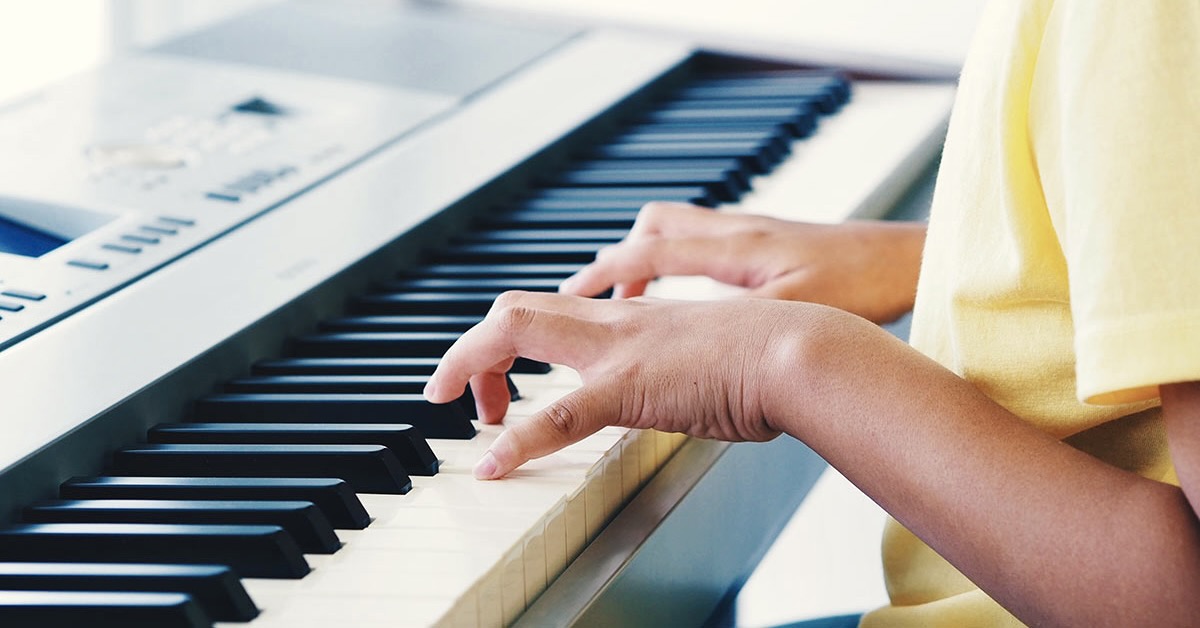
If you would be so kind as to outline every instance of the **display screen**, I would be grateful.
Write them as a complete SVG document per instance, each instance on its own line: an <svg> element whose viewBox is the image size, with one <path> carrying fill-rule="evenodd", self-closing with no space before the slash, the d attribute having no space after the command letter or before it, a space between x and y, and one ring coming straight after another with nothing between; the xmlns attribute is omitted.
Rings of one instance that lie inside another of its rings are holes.
<svg viewBox="0 0 1200 628"><path fill-rule="evenodd" d="M0 216L0 252L29 257L39 257L67 243L65 239L21 224Z"/></svg>

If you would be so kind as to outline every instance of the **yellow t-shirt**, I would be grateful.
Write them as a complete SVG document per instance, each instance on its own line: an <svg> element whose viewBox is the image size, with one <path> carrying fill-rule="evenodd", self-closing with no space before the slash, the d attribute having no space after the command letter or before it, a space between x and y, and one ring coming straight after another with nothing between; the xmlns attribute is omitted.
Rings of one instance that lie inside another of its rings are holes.
<svg viewBox="0 0 1200 628"><path fill-rule="evenodd" d="M911 338L912 344L980 388L993 399L1032 424L1112 464L1158 480L1176 483L1158 410L1157 384L1200 379L1200 3L1195 0L998 0L986 9L962 74L934 200ZM1020 623L894 520L884 533L883 558L891 604L864 617L863 627L1007 626Z"/></svg>

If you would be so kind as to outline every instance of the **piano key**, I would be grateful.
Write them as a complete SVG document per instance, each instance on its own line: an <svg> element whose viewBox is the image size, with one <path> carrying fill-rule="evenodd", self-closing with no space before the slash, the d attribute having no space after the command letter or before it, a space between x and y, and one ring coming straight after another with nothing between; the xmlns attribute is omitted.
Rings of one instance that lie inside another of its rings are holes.
<svg viewBox="0 0 1200 628"><path fill-rule="evenodd" d="M436 251L432 256L437 262L448 264L476 264L480 265L524 263L585 264L593 261L598 250L613 243L605 241L600 242L546 243L518 243L450 244Z"/></svg>
<svg viewBox="0 0 1200 628"><path fill-rule="evenodd" d="M432 357L386 358L310 358L296 357L261 361L254 365L253 372L260 375L327 375L339 374L354 375L385 375L432 374L440 358ZM518 357L509 373L529 373L533 374L550 372L550 365ZM513 385L513 391L516 395L517 387Z"/></svg>
<svg viewBox="0 0 1200 628"><path fill-rule="evenodd" d="M60 496L64 499L127 499L190 500L261 500L304 501L313 503L336 529L363 529L369 524L370 518L358 497L344 480L337 478L252 478L101 476L86 478L72 478L60 485Z"/></svg>
<svg viewBox="0 0 1200 628"><path fill-rule="evenodd" d="M472 243L527 242L531 243L550 242L566 243L579 241L586 242L604 242L615 243L621 241L628 233L628 229L590 229L578 228L556 229L525 229L478 229L467 232L456 238L454 242ZM556 290L558 286L550 282L545 282L537 287L547 291Z"/></svg>
<svg viewBox="0 0 1200 628"><path fill-rule="evenodd" d="M516 202L499 206L499 212L516 211L552 211L589 212L638 211L649 201L639 195L638 197L600 200L588 198L536 197L522 199ZM658 200L673 200L677 202L692 202L690 197L678 198L654 197Z"/></svg>
<svg viewBox="0 0 1200 628"><path fill-rule="evenodd" d="M332 375L336 374L353 375L431 375L436 368L440 358L436 357L382 358L324 358L294 357L258 361L252 368L252 372L259 375Z"/></svg>
<svg viewBox="0 0 1200 628"><path fill-rule="evenodd" d="M480 322L483 317L476 315L380 315L376 316L350 316L319 322L318 327L321 331L332 332L464 332ZM456 278L444 279L432 278L412 281L421 282L420 287L426 289L436 289L441 291L454 285L480 287L479 291L496 292L498 284L503 281L490 278ZM396 287L406 280L397 280ZM529 281L547 281L542 279L533 279Z"/></svg>
<svg viewBox="0 0 1200 628"><path fill-rule="evenodd" d="M238 393L420 393L430 378L426 375L257 375L238 378L228 381L224 387L227 392ZM385 334L346 334L356 336L364 335L372 336Z"/></svg>
<svg viewBox="0 0 1200 628"><path fill-rule="evenodd" d="M747 161L743 161L742 157L753 157L753 153L743 153L732 155L714 155L698 152L692 156L681 156L669 150L653 147L646 154L628 157L616 156L609 157L599 156L594 151L583 159L570 166L570 171L602 171L607 172L636 170L667 176L675 176L681 173L691 173L707 171L716 171L723 172L745 191L749 189L751 175L760 170ZM600 151L615 145L610 144L596 150Z"/></svg>
<svg viewBox="0 0 1200 628"><path fill-rule="evenodd" d="M488 312L501 291L485 293L457 292L439 292L384 293L363 295L352 299L349 304L350 311L356 314L396 315L474 315L482 317ZM481 256L486 254L493 249L507 251L513 256L520 256L515 251L519 250L523 245L457 245L450 251L469 251ZM432 355L434 354L406 352L398 355ZM563 247L567 250L578 250L570 247Z"/></svg>
<svg viewBox="0 0 1200 628"><path fill-rule="evenodd" d="M823 115L835 112L843 103L841 97L829 89L812 91L807 93L802 89L793 90L783 89L774 92L769 88L751 88L764 90L752 98L746 98L734 95L747 90L734 87L715 87L705 91L690 91L676 94L673 102L682 103L705 103L712 107L726 105L735 107L746 106L751 102L764 107L770 107L778 103L786 106L803 103L811 107L815 112Z"/></svg>
<svg viewBox="0 0 1200 628"><path fill-rule="evenodd" d="M721 159L736 160L743 170L743 180L751 173L766 173L782 159L783 155L770 142L754 141L691 141L681 142L658 141L654 142L614 142L596 148L588 155L595 158L613 160L646 160L648 167L653 167L656 162L675 163L684 168L689 163L714 165Z"/></svg>
<svg viewBox="0 0 1200 628"><path fill-rule="evenodd" d="M439 460L424 437L412 426L405 424L334 424L190 423L176 423L154 426L148 432L148 440L152 443L200 444L357 444L362 445L375 444L385 446L393 452L410 475L432 476L438 472Z"/></svg>
<svg viewBox="0 0 1200 628"><path fill-rule="evenodd" d="M290 534L304 552L326 554L336 551L342 545L330 523L313 503L300 501L206 501L184 500L106 500L63 500L39 503L29 507L23 512L23 520L32 523L129 523L174 524L259 525L272 525L281 527Z"/></svg>
<svg viewBox="0 0 1200 628"><path fill-rule="evenodd" d="M22 626L62 627L85 626L92 628L110 628L149 627L158 628L205 628L213 625L194 598L182 593L136 592L25 591L0 591L0 625L17 627Z"/></svg>
<svg viewBox="0 0 1200 628"><path fill-rule="evenodd" d="M560 187L540 187L532 191L528 199L551 199L581 201L606 204L616 202L639 202L643 204L652 201L663 201L686 202L704 206L714 206L717 200L705 186L670 185L662 186L636 186L622 187L612 186L592 187L582 186Z"/></svg>
<svg viewBox="0 0 1200 628"><path fill-rule="evenodd" d="M411 490L411 481L393 452L382 445L312 445L148 444L119 449L113 456L113 467L117 472L138 475L237 477L334 477L343 479L357 492L373 492L403 494Z"/></svg>
<svg viewBox="0 0 1200 628"><path fill-rule="evenodd" d="M720 131L698 132L685 127L677 130L666 129L658 131L627 131L611 139L610 143L627 143L631 144L648 143L667 143L685 146L689 144L737 142L752 143L769 151L774 159L781 159L790 152L790 139L769 131Z"/></svg>
<svg viewBox="0 0 1200 628"><path fill-rule="evenodd" d="M405 423L413 425L428 438L469 439L476 434L464 408L453 403L439 405L428 403L421 394L315 394L214 394L198 400L194 405L194 419L199 422L364 423ZM308 473L307 476L325 476L318 473Z"/></svg>
<svg viewBox="0 0 1200 628"><path fill-rule="evenodd" d="M421 393L429 379L429 375L376 375L309 374L305 375L258 375L233 379L225 385L226 392L234 393ZM472 389L468 387L458 401L470 408L475 402ZM519 392L511 378L506 376L512 402L520 398ZM347 336L374 336L380 334L343 334Z"/></svg>
<svg viewBox="0 0 1200 628"><path fill-rule="evenodd" d="M703 97L692 95L677 95L672 98L661 101L656 110L661 111L698 110L702 109L709 110L716 109L731 110L756 110L789 109L793 111L795 115L811 115L816 107L819 94L814 94L807 97L785 98L766 96L751 98L739 98Z"/></svg>
<svg viewBox="0 0 1200 628"><path fill-rule="evenodd" d="M188 594L213 620L245 622L255 618L259 612L240 581L229 567L218 565L178 565L111 563L10 563L0 563L0 591L148 592ZM93 625L87 621L77 625Z"/></svg>
<svg viewBox="0 0 1200 628"><path fill-rule="evenodd" d="M486 277L565 278L579 271L585 266L587 262L569 263L516 263L483 265L472 264L434 264L422 266L405 273L401 277L437 277L482 278Z"/></svg>
<svg viewBox="0 0 1200 628"><path fill-rule="evenodd" d="M827 114L835 111L850 98L850 83L839 77L820 78L788 77L757 77L748 79L740 78L717 78L700 81L685 87L674 94L678 97L687 98L718 98L722 99L761 98L814 99L820 111Z"/></svg>
<svg viewBox="0 0 1200 628"><path fill-rule="evenodd" d="M398 279L380 283L376 287L379 292L433 291L438 292L484 292L493 294L509 290L517 290L547 292L555 292L561 282L561 278L497 277L473 278L441 278L431 277ZM424 317L435 323L443 317ZM473 317L469 316L456 317L464 321ZM425 327L425 331L441 331ZM481 319L475 317L475 322Z"/></svg>
<svg viewBox="0 0 1200 628"><path fill-rule="evenodd" d="M545 179L550 185L561 186L576 186L584 188L593 188L607 186L637 186L692 185L701 186L714 198L721 201L734 201L748 188L737 177L735 173L727 169L716 168L675 171L657 171L632 168L621 170L593 170L582 166Z"/></svg>
<svg viewBox="0 0 1200 628"><path fill-rule="evenodd" d="M41 561L60 562L125 562L183 564L226 564L241 577L300 578L309 572L309 566L292 537L279 526L245 525L34 523L0 527L0 561L11 562Z"/></svg>
<svg viewBox="0 0 1200 628"><path fill-rule="evenodd" d="M715 133L744 132L765 133L788 139L804 138L811 134L816 127L815 117L807 127L787 122L736 120L649 120L639 122L627 128L628 132L666 132Z"/></svg>
<svg viewBox="0 0 1200 628"><path fill-rule="evenodd" d="M461 332L432 332L407 331L403 332L327 332L301 336L292 340L290 344L291 354L315 357L399 357L440 356L461 336ZM363 309L374 309L373 305L382 300L388 307L397 302L409 303L402 297L414 296L428 293L389 293L385 295L372 295L363 298L362 305ZM406 380L392 380L393 389L375 391L380 392L421 392L411 388ZM497 294L489 293L486 305L489 309ZM372 385L385 387L388 380L374 380ZM395 390L394 386L403 386L406 390ZM479 300L468 300L468 304L475 304ZM444 308L451 308L450 304L444 304ZM369 380L361 380L365 386ZM356 302L355 309L360 307ZM394 296L399 298L386 299Z"/></svg>
<svg viewBox="0 0 1200 628"><path fill-rule="evenodd" d="M669 109L651 112L645 115L643 120L652 123L690 123L694 124L727 123L766 124L778 125L796 136L803 136L815 123L815 115L809 111L798 113L793 108L783 107L776 107L752 109L729 109L721 107L703 109Z"/></svg>
<svg viewBox="0 0 1200 628"><path fill-rule="evenodd" d="M486 216L478 221L481 225L494 228L530 228L559 229L576 227L586 229L623 229L627 231L632 227L638 214L638 210L582 212L547 210L513 210L499 214Z"/></svg>

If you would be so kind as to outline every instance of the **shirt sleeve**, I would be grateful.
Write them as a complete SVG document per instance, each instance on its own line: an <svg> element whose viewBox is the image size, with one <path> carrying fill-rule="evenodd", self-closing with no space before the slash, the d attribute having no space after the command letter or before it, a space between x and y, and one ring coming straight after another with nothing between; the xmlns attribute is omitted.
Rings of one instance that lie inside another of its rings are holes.
<svg viewBox="0 0 1200 628"><path fill-rule="evenodd" d="M1081 401L1102 405L1156 398L1159 384L1200 379L1200 1L1058 0L1050 14L1030 92L1029 131L1047 205L1067 263L1076 356L1077 395Z"/></svg>

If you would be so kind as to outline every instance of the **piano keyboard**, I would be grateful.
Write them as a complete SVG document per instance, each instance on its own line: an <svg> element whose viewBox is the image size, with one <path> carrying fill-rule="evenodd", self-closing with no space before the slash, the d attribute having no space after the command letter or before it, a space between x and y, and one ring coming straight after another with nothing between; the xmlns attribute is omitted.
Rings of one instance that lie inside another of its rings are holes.
<svg viewBox="0 0 1200 628"><path fill-rule="evenodd" d="M676 436L609 428L559 454L531 463L504 481L476 482L469 470L501 428L476 423L470 398L435 408L418 395L446 345L483 315L497 293L508 289L549 290L626 232L643 202L680 200L731 211L788 210L799 185L811 200L795 218L835 220L884 208L907 184L937 151L951 88L859 82L847 108L844 79L827 73L719 74L681 43L597 31L580 36L477 96L453 114L406 136L271 211L0 353L1 411L10 428L0 450L0 512L11 525L0 525L0 625L311 626L559 624L571 616L545 606L576 573L609 540L635 507L684 462L703 449L705 474L742 455ZM518 421L580 384L573 371L521 360L510 374L517 399L507 420ZM738 535L763 535L754 542L730 537L712 555L739 547L729 566L751 564L775 524L758 517L738 524ZM695 614L745 576L724 564L712 573L716 593L686 609ZM684 280L657 285L657 293L694 298L718 292ZM798 476L817 468L815 460L770 502L786 518ZM758 512L757 506L733 496L738 512Z"/></svg>
<svg viewBox="0 0 1200 628"><path fill-rule="evenodd" d="M65 481L58 500L30 504L20 522L0 530L0 624L207 626L214 620L263 626L427 626L497 626L513 623L683 441L678 435L608 428L559 454L531 463L504 481L474 481L470 469L502 428L477 424L470 396L442 407L424 402L419 393L438 358L457 336L483 317L498 293L512 289L551 291L604 247L625 237L641 205L650 200L673 200L711 206L735 202L818 126L818 117L834 114L849 98L849 83L837 74L784 72L765 75L710 75L694 70L682 86L660 86L652 103L625 113L606 139L577 149L556 169L533 177L526 188L499 203L416 265L350 299L345 315L324 320L315 332L292 339L284 356L263 360L218 392L196 400L184 421L153 426L142 444L121 447L99 476ZM515 399L507 421L519 421L580 384L570 370L522 360L511 375Z"/></svg>

